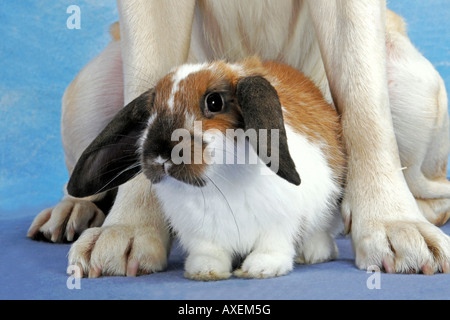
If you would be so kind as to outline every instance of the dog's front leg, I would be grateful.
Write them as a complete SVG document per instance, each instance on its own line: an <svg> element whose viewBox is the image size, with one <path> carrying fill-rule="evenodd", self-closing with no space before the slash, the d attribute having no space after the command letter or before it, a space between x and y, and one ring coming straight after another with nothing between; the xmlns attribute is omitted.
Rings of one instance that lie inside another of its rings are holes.
<svg viewBox="0 0 450 320"><path fill-rule="evenodd" d="M121 27L122 50L125 88L125 105L152 86L175 66L185 62L188 56L195 5L195 0L163 0L128 1L119 0L118 4Z"/></svg>
<svg viewBox="0 0 450 320"><path fill-rule="evenodd" d="M366 1L352 0L331 2L324 0L309 1L310 9L334 100L342 116L343 133L348 152L348 182L342 208L348 232L351 231L357 266L364 269L374 265L382 267L388 272L415 272L433 273L439 271L449 272L450 250L450 240L443 232L426 221L421 214L403 176L390 111L387 81L385 35L385 2L377 0Z"/></svg>
<svg viewBox="0 0 450 320"><path fill-rule="evenodd" d="M102 227L87 230L70 249L69 263L81 265L85 275L96 277L103 275L134 275L159 271L165 268L170 247L170 235L157 201L152 194L148 180L142 174L119 188L115 203ZM183 63L187 59L195 4L195 0L184 1L168 0L123 1L118 0L124 79L124 100L126 104L151 87L175 65Z"/></svg>

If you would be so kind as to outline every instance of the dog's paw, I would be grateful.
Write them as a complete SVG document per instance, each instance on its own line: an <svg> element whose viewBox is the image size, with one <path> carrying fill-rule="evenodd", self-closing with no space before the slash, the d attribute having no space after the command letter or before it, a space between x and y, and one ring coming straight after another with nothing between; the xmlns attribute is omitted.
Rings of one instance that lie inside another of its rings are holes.
<svg viewBox="0 0 450 320"><path fill-rule="evenodd" d="M293 261L292 257L278 253L251 252L244 261L240 269L234 271L234 275L241 278L270 278L282 276L288 274L293 268Z"/></svg>
<svg viewBox="0 0 450 320"><path fill-rule="evenodd" d="M315 234L305 241L301 246L297 247L297 256L296 254L295 262L299 264L315 264L322 263L336 259L338 256L338 249L336 244L332 236L324 232L320 232Z"/></svg>
<svg viewBox="0 0 450 320"><path fill-rule="evenodd" d="M127 225L112 225L99 228L94 228L86 230L72 246L69 252L69 265L76 265L80 267L84 276L91 278L97 278L101 276L134 276L148 274L161 271L165 269L167 265L167 260L168 250L153 228Z"/></svg>
<svg viewBox="0 0 450 320"><path fill-rule="evenodd" d="M426 221L422 222L407 220L396 220L383 223L379 222L363 227L359 226L358 231L352 230L352 240L356 257L356 265L361 269L366 270L371 267L378 266L388 273L421 273L431 275L439 272L450 273L450 238L437 227Z"/></svg>
<svg viewBox="0 0 450 320"><path fill-rule="evenodd" d="M92 202L85 200L70 198L62 200L56 207L46 209L39 213L36 217L28 230L27 237L38 240L43 239L56 243L66 241L71 242L84 231L89 228L101 226L105 219L104 213Z"/></svg>
<svg viewBox="0 0 450 320"><path fill-rule="evenodd" d="M372 176L378 179L373 181L369 180L348 179L346 191L341 207L345 223L345 231L350 234L355 254L355 264L361 269L366 270L376 266L388 273L416 273L433 274L439 272L450 273L450 238L440 229L425 219L414 198L407 188L405 183L394 184L396 175L389 176L392 181L383 180L384 175Z"/></svg>

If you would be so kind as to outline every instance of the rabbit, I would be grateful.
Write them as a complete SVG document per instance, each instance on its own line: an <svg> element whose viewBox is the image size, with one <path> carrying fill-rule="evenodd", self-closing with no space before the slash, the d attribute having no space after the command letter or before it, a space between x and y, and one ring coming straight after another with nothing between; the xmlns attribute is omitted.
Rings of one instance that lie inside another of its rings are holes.
<svg viewBox="0 0 450 320"><path fill-rule="evenodd" d="M346 175L346 153L342 138L339 116L312 81L295 69L285 64L252 57L234 63L220 61L198 64L185 64L177 67L159 81L155 87L145 92L122 109L83 153L75 167L67 187L69 194L75 197L86 197L115 188L142 173L146 176L168 223L186 252L185 278L203 281L223 280L234 276L246 278L267 278L285 275L292 271L295 263L318 263L335 259L339 254L334 238L342 225L339 211Z"/></svg>

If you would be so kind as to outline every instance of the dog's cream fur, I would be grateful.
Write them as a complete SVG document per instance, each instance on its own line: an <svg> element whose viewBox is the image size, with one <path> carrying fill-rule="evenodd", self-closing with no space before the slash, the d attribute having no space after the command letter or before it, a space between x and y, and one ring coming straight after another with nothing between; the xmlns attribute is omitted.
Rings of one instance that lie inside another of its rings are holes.
<svg viewBox="0 0 450 320"><path fill-rule="evenodd" d="M347 232L351 232L358 267L365 269L375 264L390 272L422 271L426 273L450 272L450 239L433 224L446 223L450 212L450 185L446 178L447 157L449 152L449 130L446 92L442 79L432 66L413 46L407 37L403 20L392 12L386 11L385 1L336 0L219 1L201 0L148 0L144 1L118 1L122 41L112 43L83 69L67 90L63 100L62 133L69 173L84 149L122 106L153 85L173 67L187 61L194 62L223 58L232 61L256 54L265 59L275 59L292 65L310 77L341 113L345 140L349 154L348 181L342 207ZM133 275L161 270L165 266L171 240L159 209L145 210L149 202L157 203L141 176L120 187L115 204L102 226L102 215L91 201L96 199L76 199L66 196L59 205L40 214L30 228L29 237L41 232L51 240L59 240L89 226L100 227L86 231L70 250L69 263L79 263L90 276L109 275ZM98 219L90 220L90 225L71 209L78 203L91 207Z"/></svg>

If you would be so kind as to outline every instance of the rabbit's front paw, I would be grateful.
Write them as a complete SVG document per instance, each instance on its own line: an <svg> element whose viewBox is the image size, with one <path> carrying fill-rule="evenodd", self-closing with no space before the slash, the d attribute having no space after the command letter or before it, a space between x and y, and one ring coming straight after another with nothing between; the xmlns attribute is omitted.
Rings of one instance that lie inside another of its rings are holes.
<svg viewBox="0 0 450 320"><path fill-rule="evenodd" d="M236 270L234 273L235 276L242 278L269 278L282 276L288 274L293 268L293 260L291 256L278 253L252 252L244 261L240 269Z"/></svg>
<svg viewBox="0 0 450 320"><path fill-rule="evenodd" d="M333 237L329 234L325 232L317 232L308 239L302 245L297 247L297 255L294 261L299 264L315 264L322 263L336 259L338 256L338 252L339 252Z"/></svg>
<svg viewBox="0 0 450 320"><path fill-rule="evenodd" d="M88 275L91 278L96 278L102 276L133 276L152 273L164 270L167 264L168 243L164 242L155 230L149 227L141 227L129 225L113 225L100 228L87 229L76 242L72 246L69 253L69 265L77 265L82 269L84 276Z"/></svg>
<svg viewBox="0 0 450 320"><path fill-rule="evenodd" d="M85 200L72 198L63 199L56 207L46 209L39 213L36 217L28 230L27 237L38 240L43 238L52 242L61 242L65 241L72 242L76 236L81 234L85 230L89 228L101 226L105 219L105 215L93 202Z"/></svg>
<svg viewBox="0 0 450 320"><path fill-rule="evenodd" d="M192 280L203 281L214 281L223 280L227 279L231 277L231 259L229 255L218 250L216 251L211 251L214 253L192 253L187 257L185 265L185 277Z"/></svg>

